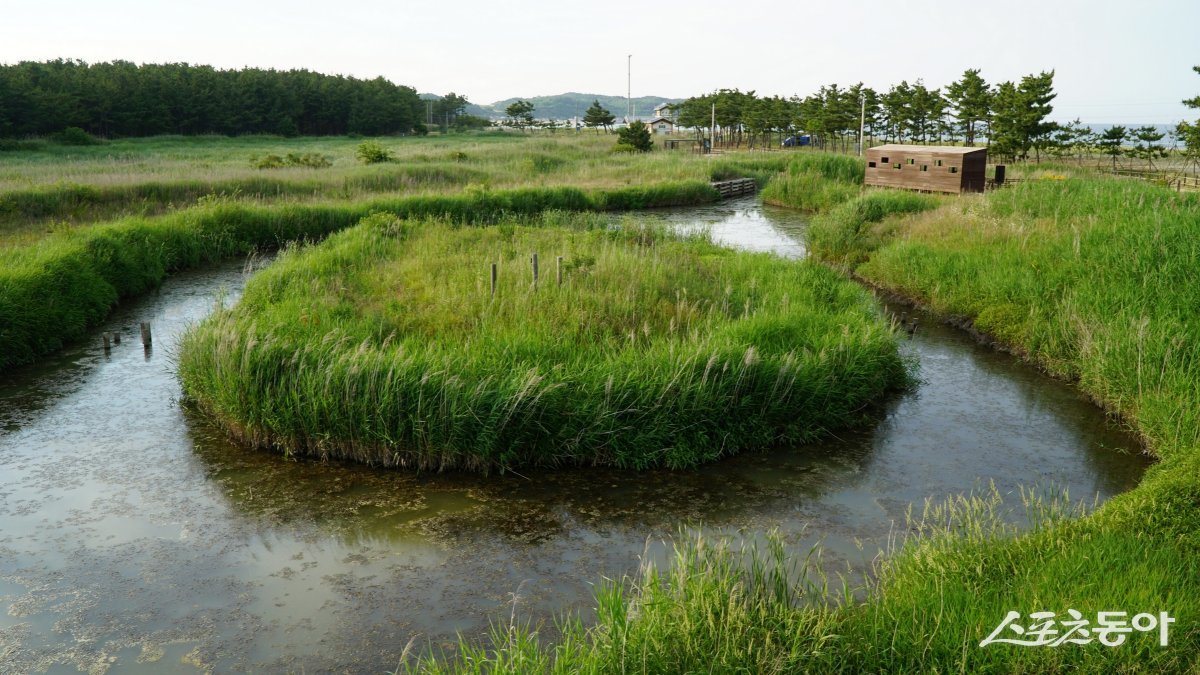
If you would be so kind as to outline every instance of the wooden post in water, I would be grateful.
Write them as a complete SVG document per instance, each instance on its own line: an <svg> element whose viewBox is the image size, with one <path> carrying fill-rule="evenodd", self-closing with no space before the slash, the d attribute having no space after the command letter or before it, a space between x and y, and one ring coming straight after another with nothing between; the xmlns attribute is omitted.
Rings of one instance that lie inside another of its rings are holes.
<svg viewBox="0 0 1200 675"><path fill-rule="evenodd" d="M561 287L563 280L562 266L563 256L557 256L557 285Z"/></svg>
<svg viewBox="0 0 1200 675"><path fill-rule="evenodd" d="M496 293L497 279L497 264L492 262L491 267L491 295L493 299Z"/></svg>
<svg viewBox="0 0 1200 675"><path fill-rule="evenodd" d="M538 255L535 251L532 255L532 263L533 281L535 289L537 285L539 276Z"/></svg>
<svg viewBox="0 0 1200 675"><path fill-rule="evenodd" d="M110 351L111 347L110 340L111 342L111 333L105 331L102 335L103 339L103 343L105 352Z"/></svg>
<svg viewBox="0 0 1200 675"><path fill-rule="evenodd" d="M152 344L151 326L149 322L141 322L140 327L142 341L144 348L150 348Z"/></svg>
<svg viewBox="0 0 1200 675"><path fill-rule="evenodd" d="M114 345L119 345L121 341L121 337L119 332L112 332L112 340Z"/></svg>

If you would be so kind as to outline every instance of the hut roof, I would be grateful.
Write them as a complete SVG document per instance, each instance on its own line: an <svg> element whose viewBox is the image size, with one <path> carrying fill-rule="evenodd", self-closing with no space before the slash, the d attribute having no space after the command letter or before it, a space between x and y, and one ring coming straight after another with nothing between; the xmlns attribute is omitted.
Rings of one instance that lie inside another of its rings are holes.
<svg viewBox="0 0 1200 675"><path fill-rule="evenodd" d="M869 148L869 151L898 152L924 152L948 154L968 154L974 152L983 151L987 149L982 147L944 146L911 145L901 144L886 144Z"/></svg>

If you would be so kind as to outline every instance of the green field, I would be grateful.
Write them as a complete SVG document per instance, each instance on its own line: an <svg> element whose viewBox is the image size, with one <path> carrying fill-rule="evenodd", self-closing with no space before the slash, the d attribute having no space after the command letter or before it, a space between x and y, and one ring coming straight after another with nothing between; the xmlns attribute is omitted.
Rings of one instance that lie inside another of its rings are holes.
<svg viewBox="0 0 1200 675"><path fill-rule="evenodd" d="M535 137L501 132L449 137L372 138L393 156L393 162L365 165L356 158L356 149L365 140L341 137L288 139L276 137L176 137L116 140L93 146L40 145L38 151L4 152L0 164L0 247L27 244L49 233L125 216L155 215L187 208L209 195L249 204L304 203L351 203L383 196L459 193L469 187L495 189L566 186L588 189L608 189L665 182L710 180L748 175L764 178L784 167L787 157L733 157L713 161L684 152L660 152L643 155L613 154L611 134L563 132ZM322 156L331 165L319 169L300 166L260 169L253 166L268 156L286 158L288 154Z"/></svg>

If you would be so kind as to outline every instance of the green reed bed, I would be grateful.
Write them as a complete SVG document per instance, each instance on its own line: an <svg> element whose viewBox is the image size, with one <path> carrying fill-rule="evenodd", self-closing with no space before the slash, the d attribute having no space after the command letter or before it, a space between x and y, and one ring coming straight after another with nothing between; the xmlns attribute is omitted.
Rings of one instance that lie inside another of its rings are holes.
<svg viewBox="0 0 1200 675"><path fill-rule="evenodd" d="M604 217L550 212L532 227L508 224L476 230L432 221L400 221L381 213L317 246L289 251L251 282L237 307L219 312L186 335L178 364L186 394L245 443L291 454L346 458L378 465L486 471L528 465L690 466L744 450L807 441L860 421L868 404L907 381L894 336L879 319L867 294L825 268L723 249L704 238L686 238L629 221L620 228L606 228ZM531 253L539 253L540 281L532 283ZM491 295L490 264L498 263L498 289ZM557 283L557 257L562 256L563 285Z"/></svg>
<svg viewBox="0 0 1200 675"><path fill-rule="evenodd" d="M655 183L707 180L752 176L762 181L785 168L792 153L730 155L717 160L685 152L658 152L632 155L611 153L615 140L610 136L564 134L540 136L504 134L439 138L374 138L393 157L393 161L364 167L354 153L362 138L291 139L273 138L131 139L65 151L61 148L6 153L4 166L0 168L0 239L16 234L41 235L56 221L80 223L125 215L149 215L189 206L209 193L253 202L312 201L335 199L368 199L390 194L445 193L470 185L503 188L570 185L589 189L607 189ZM262 164L263 157L318 157L329 166L303 167Z"/></svg>
<svg viewBox="0 0 1200 675"><path fill-rule="evenodd" d="M384 211L403 217L436 217L469 224L488 224L512 214L535 214L547 209L595 211L620 210L707 203L719 197L706 182L652 184L611 190L583 190L572 188L533 188L513 190L469 189L458 194L408 197L344 203L330 202L260 205L210 198L195 207L156 218L129 218L101 225L59 230L28 245L0 247L0 370L27 363L87 334L120 299L135 296L158 284L169 273L263 248L274 248L290 241L318 238L351 225L371 212Z"/></svg>
<svg viewBox="0 0 1200 675"><path fill-rule="evenodd" d="M212 181L195 180L149 181L130 184L93 185L68 183L0 193L0 232L38 229L38 224L50 218L84 220L131 212L149 216L173 207L191 204L208 195L218 195L250 201L268 201L286 198L346 198L361 194L445 190L484 180L488 175L482 171L461 166L432 164L407 166L364 167L339 180L319 179L311 176L312 170L287 170L293 176L286 178L268 175L258 175Z"/></svg>
<svg viewBox="0 0 1200 675"><path fill-rule="evenodd" d="M766 203L812 212L826 211L861 194L865 164L860 158L842 155L821 153L796 154L783 171L771 178L762 191L762 198Z"/></svg>
<svg viewBox="0 0 1200 675"><path fill-rule="evenodd" d="M926 211L939 207L943 198L913 192L885 189L870 191L852 196L813 218L808 231L808 248L823 259L845 265L851 265L861 261L890 237L895 232L895 216Z"/></svg>

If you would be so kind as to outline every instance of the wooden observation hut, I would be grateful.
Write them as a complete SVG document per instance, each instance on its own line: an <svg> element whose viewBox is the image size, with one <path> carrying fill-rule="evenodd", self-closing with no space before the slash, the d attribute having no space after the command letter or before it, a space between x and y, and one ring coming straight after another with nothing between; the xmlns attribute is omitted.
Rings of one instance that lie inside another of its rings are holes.
<svg viewBox="0 0 1200 675"><path fill-rule="evenodd" d="M986 148L947 146L927 146L888 144L867 149L864 185L953 193L984 192L987 156Z"/></svg>

